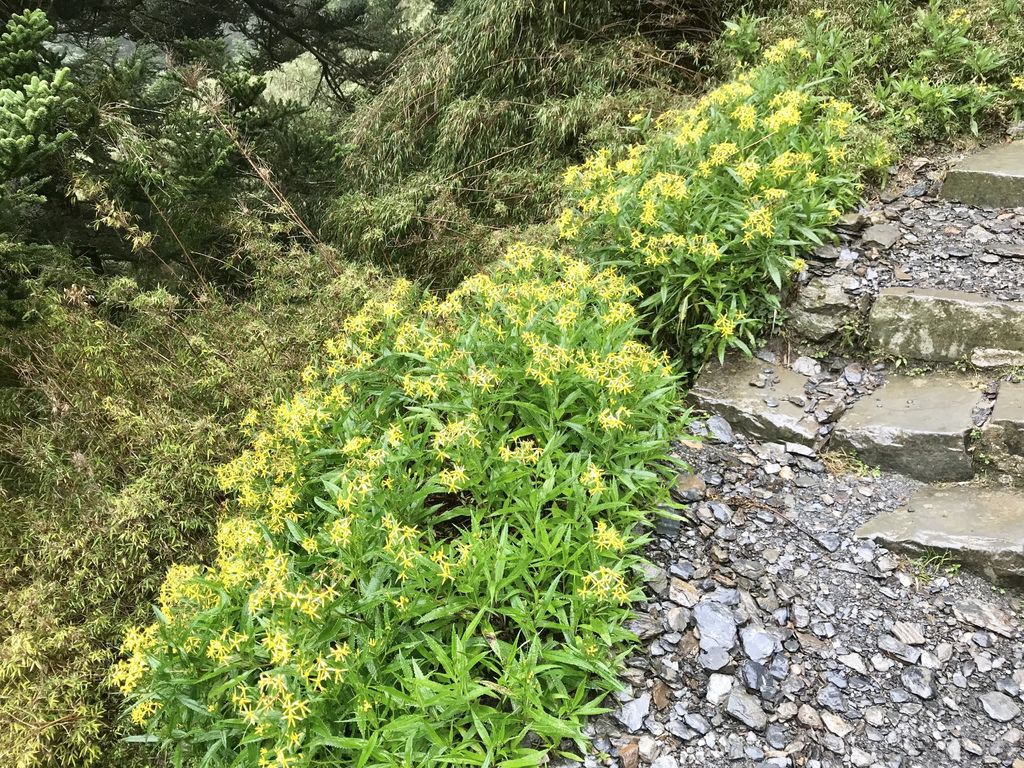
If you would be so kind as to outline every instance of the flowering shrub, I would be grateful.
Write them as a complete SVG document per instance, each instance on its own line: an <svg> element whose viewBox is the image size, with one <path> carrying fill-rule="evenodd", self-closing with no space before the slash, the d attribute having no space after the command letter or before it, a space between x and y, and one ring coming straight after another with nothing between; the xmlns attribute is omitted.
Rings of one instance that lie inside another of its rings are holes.
<svg viewBox="0 0 1024 768"><path fill-rule="evenodd" d="M658 338L678 348L696 368L713 352L721 358L729 347L746 350L779 308L779 292L789 275L801 269L800 251L825 239L841 211L856 202L859 190L852 154L851 127L857 117L849 103L819 98L801 76L811 54L790 38L765 51L762 63L703 96L691 108L666 112L653 121L648 141L634 145L627 156L617 160L602 151L565 173L573 204L559 218L560 236L600 261L620 267L644 291L640 305Z"/></svg>
<svg viewBox="0 0 1024 768"><path fill-rule="evenodd" d="M217 533L218 555L211 567L173 566L161 590L156 623L130 633L113 681L130 697L132 721L201 766L468 765L534 766L562 739L579 739L579 724L615 686L633 587L643 513L660 500L669 465L667 424L676 405L676 382L666 362L638 341L634 288L620 275L544 249L515 246L493 274L471 277L442 302L403 282L347 322L345 336L327 345L323 366L307 371L305 388L271 412L248 450L221 470L222 486L234 497Z"/></svg>

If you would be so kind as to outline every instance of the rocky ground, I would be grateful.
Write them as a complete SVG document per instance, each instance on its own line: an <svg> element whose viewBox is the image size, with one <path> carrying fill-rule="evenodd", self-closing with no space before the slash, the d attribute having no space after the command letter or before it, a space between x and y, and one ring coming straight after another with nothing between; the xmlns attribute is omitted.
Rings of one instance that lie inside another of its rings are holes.
<svg viewBox="0 0 1024 768"><path fill-rule="evenodd" d="M700 428L709 435L703 445L681 447L695 474L681 479L676 494L690 503L693 523L680 526L663 521L647 554L655 565L646 576L652 597L634 624L643 648L629 663L617 711L594 720L590 726L597 752L586 764L675 768L690 766L882 766L892 768L994 765L1024 768L1024 657L1020 593L1006 593L946 562L909 561L852 535L872 515L904 505L917 484L898 475L859 475L804 446L747 442L717 416Z"/></svg>

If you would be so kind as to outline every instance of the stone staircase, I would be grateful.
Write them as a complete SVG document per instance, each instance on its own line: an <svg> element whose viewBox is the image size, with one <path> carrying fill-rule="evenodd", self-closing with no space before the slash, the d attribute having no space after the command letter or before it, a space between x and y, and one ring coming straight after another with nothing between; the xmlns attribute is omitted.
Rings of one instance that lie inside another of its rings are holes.
<svg viewBox="0 0 1024 768"><path fill-rule="evenodd" d="M729 359L724 367L712 365L702 374L691 394L697 408L723 417L733 429L760 441L783 443L788 451L813 455L830 452L915 479L922 484L903 509L878 515L859 530L858 535L910 553L949 551L953 559L997 581L1024 582L1024 389L1017 367L1024 367L1024 301L1005 298L1023 294L1024 284L1002 292L974 293L927 285L878 285L872 292L857 288L865 281L839 272L811 280L793 315L796 332L819 343L855 320L867 347L861 358L894 361L888 365L851 364L833 357L826 362L781 351L762 351L753 359ZM997 248L1014 260L1024 257L1024 209L1024 180L1024 142L996 146L967 159L947 172L941 194L959 201L954 211L973 214L980 207L999 207L1001 242L987 245L980 264L989 265ZM850 244L875 257L900 239L899 226L877 222ZM823 257L840 262L856 258L856 251L845 249ZM907 281L908 273L890 264L893 281ZM883 268L881 260L854 273L866 276ZM999 257L995 266L986 268L989 281L999 278Z"/></svg>

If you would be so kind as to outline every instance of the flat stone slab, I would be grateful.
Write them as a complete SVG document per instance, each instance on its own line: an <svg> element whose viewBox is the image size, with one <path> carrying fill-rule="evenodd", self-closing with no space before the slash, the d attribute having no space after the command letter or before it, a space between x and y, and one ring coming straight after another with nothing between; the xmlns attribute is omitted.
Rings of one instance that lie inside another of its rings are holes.
<svg viewBox="0 0 1024 768"><path fill-rule="evenodd" d="M979 403L982 394L972 387L969 381L951 377L931 376L893 376L878 390L856 402L837 424L831 443L832 447L853 452L866 463L928 482L967 480L974 475L973 462L967 450L968 435L973 428L972 411Z"/></svg>
<svg viewBox="0 0 1024 768"><path fill-rule="evenodd" d="M891 548L917 554L935 550L950 552L953 560L980 572L989 579L1019 582L1024 581L1024 492L1007 489L992 489L963 485L959 486L926 486L913 496L905 511L886 512L871 520L856 532L859 537L873 539Z"/></svg>
<svg viewBox="0 0 1024 768"><path fill-rule="evenodd" d="M955 362L966 358L979 367L996 366L1024 358L1024 302L1005 302L975 294L939 289L913 288L886 288L880 292L869 314L869 337L872 347L884 354L904 359L941 362Z"/></svg>
<svg viewBox="0 0 1024 768"><path fill-rule="evenodd" d="M817 435L818 423L800 404L806 401L805 386L807 378L781 366L767 363L757 359L730 356L723 367L712 362L703 372L689 395L698 408L721 416L736 430L758 440L789 442L812 445Z"/></svg>
<svg viewBox="0 0 1024 768"><path fill-rule="evenodd" d="M990 147L966 158L947 172L942 188L941 196L976 206L997 208L1024 206L1024 141L1015 141Z"/></svg>
<svg viewBox="0 0 1024 768"><path fill-rule="evenodd" d="M1000 385L994 408L988 422L982 430L981 443L981 455L987 467L1008 476L1015 485L1024 485L1024 383L1015 383L1003 381Z"/></svg>

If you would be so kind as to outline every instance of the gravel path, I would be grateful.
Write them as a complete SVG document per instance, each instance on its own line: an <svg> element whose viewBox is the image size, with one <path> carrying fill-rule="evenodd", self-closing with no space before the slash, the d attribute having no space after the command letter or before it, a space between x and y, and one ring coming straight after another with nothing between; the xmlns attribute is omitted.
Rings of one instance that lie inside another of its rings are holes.
<svg viewBox="0 0 1024 768"><path fill-rule="evenodd" d="M897 475L863 476L798 446L748 443L715 418L703 447L680 447L697 474L681 480L676 493L689 501L694 524L662 525L647 554L656 565L647 576L652 597L635 624L644 651L629 661L618 710L594 720L589 727L598 753L587 758L587 765L668 768L740 766L935 768L968 765L1024 766L1024 654L1021 593L1006 593L948 563L907 561L852 535L867 518L905 503L916 484Z"/></svg>
<svg viewBox="0 0 1024 768"><path fill-rule="evenodd" d="M1024 301L1024 209L979 209L937 197L946 167L957 160L959 156L939 159L912 158L899 169L886 191L871 201L858 213L843 218L840 246L822 248L811 264L811 274L826 275L838 273L849 276L847 288L851 294L874 293L887 286L940 288L975 293L1004 300Z"/></svg>

